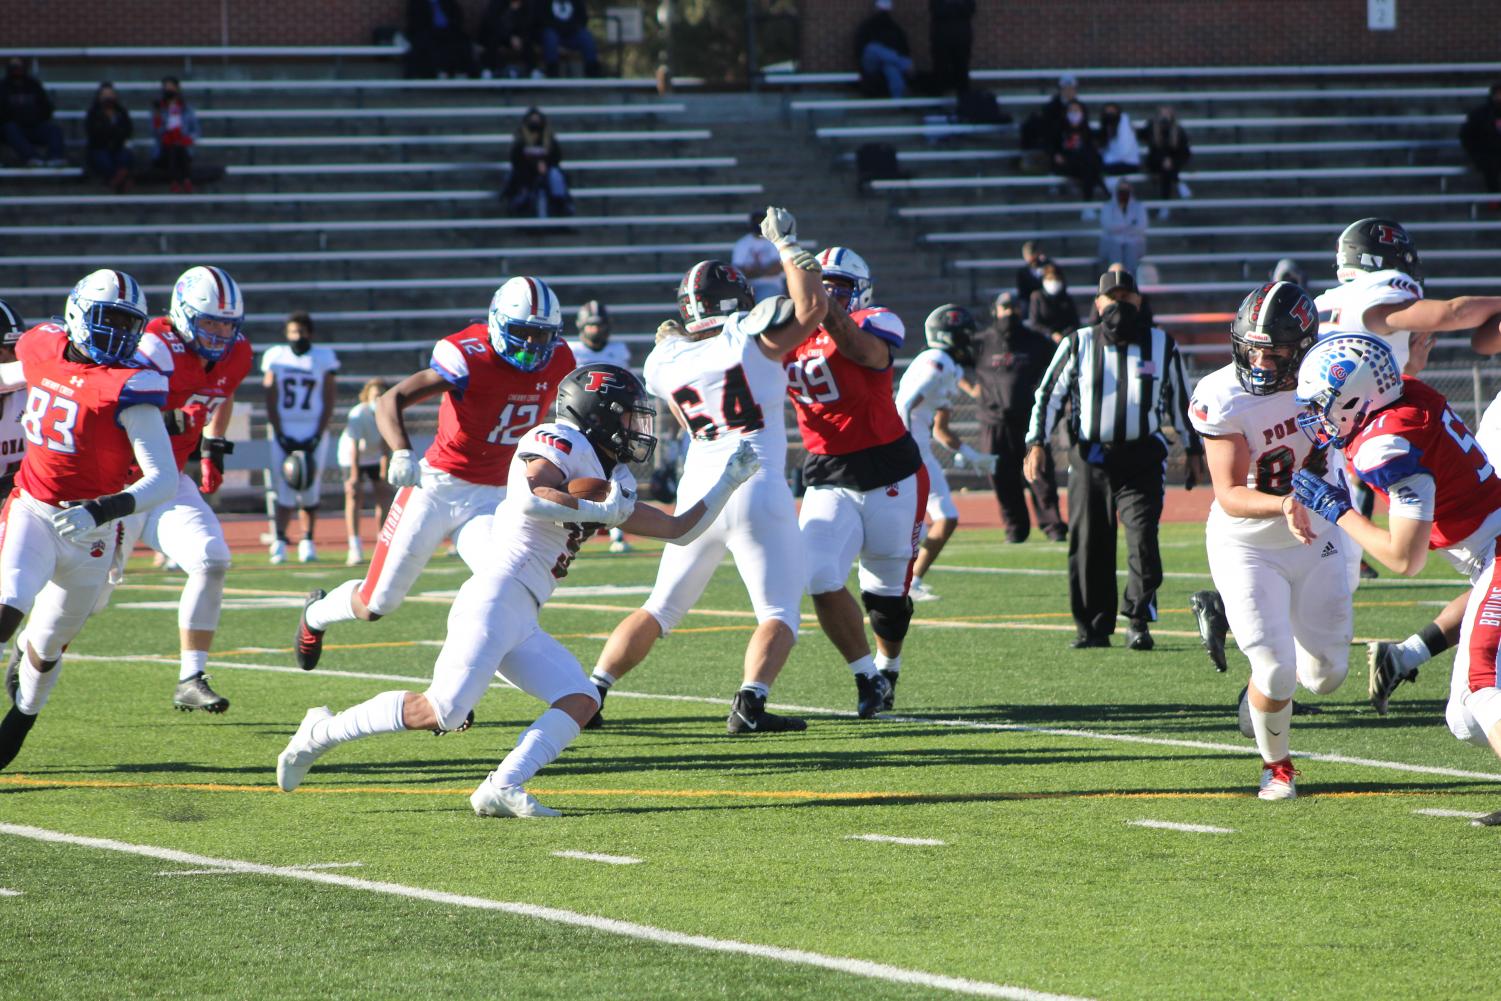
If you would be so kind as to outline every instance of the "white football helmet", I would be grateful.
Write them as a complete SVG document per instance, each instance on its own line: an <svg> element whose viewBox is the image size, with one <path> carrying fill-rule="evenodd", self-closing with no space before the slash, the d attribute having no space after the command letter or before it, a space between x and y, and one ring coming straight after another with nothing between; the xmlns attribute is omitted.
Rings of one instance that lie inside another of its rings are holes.
<svg viewBox="0 0 1501 1001"><path fill-rule="evenodd" d="M873 295L873 284L869 267L862 257L853 251L842 247L831 247L819 253L817 258L825 278L832 276L850 281L854 287L847 300L839 295L847 312L851 312L868 307ZM834 289L830 289L830 296L835 295Z"/></svg>
<svg viewBox="0 0 1501 1001"><path fill-rule="evenodd" d="M526 276L511 278L499 288L492 298L488 313L488 330L492 347L498 355L522 371L534 371L543 367L549 362L560 340L562 327L562 312L556 296L542 279Z"/></svg>
<svg viewBox="0 0 1501 1001"><path fill-rule="evenodd" d="M148 314L145 294L137 281L122 271L103 269L91 273L77 283L67 299L64 316L70 341L76 349L101 365L118 365L129 363L135 355Z"/></svg>
<svg viewBox="0 0 1501 1001"><path fill-rule="evenodd" d="M1400 398L1402 394L1402 374L1391 348L1379 338L1363 334L1339 334L1318 342L1305 355L1298 372L1296 398L1306 409L1297 419L1298 425L1318 447L1343 447L1362 426L1369 415Z"/></svg>
<svg viewBox="0 0 1501 1001"><path fill-rule="evenodd" d="M181 274L173 290L168 315L174 330L206 360L212 362L219 360L240 334L244 318L243 298L237 285L229 275L218 267L197 266Z"/></svg>

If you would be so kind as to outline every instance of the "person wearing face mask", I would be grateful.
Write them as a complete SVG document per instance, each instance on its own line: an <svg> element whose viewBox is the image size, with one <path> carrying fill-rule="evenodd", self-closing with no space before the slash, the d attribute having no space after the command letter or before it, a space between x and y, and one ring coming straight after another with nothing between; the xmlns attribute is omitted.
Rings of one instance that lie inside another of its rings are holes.
<svg viewBox="0 0 1501 1001"><path fill-rule="evenodd" d="M1128 271L1110 271L1101 276L1096 303L1102 313L1099 323L1080 329L1061 342L1037 390L1026 439L1025 477L1033 482L1043 475L1049 434L1065 413L1069 411L1069 586L1071 610L1077 630L1073 648L1109 647L1118 612L1129 621L1127 647L1141 652L1154 648L1148 624L1156 618L1156 592L1163 579L1157 529L1163 509L1168 445L1162 429L1173 426L1187 453L1188 489L1206 477L1202 444L1188 417L1189 396L1178 348L1168 333L1143 322L1135 279ZM1116 582L1117 519L1126 526L1129 581L1121 604Z"/></svg>
<svg viewBox="0 0 1501 1001"><path fill-rule="evenodd" d="M53 103L41 82L27 72L25 62L18 57L8 60L5 77L0 82L0 120L3 124L4 139L25 166L37 165L37 146L45 147L46 155L42 162L47 166L63 165L63 136L53 117Z"/></svg>
<svg viewBox="0 0 1501 1001"><path fill-rule="evenodd" d="M561 149L546 117L537 107L531 107L526 113L514 133L510 153L511 172L502 195L512 215L544 218L573 215L573 208L566 177L561 168Z"/></svg>
<svg viewBox="0 0 1501 1001"><path fill-rule="evenodd" d="M321 494L320 477L327 453L327 429L334 410L336 391L335 373L340 365L334 350L313 344L313 320L305 311L290 313L285 324L286 343L268 349L261 360L272 459L265 473L274 535L269 552L271 564L285 562L288 528L293 512L300 509L304 537L297 548L300 563L316 561L314 533Z"/></svg>
<svg viewBox="0 0 1501 1001"><path fill-rule="evenodd" d="M192 148L200 134L196 114L183 98L180 83L176 77L163 77L161 96L153 105L152 124L156 143L155 162L169 180L171 191L175 193L189 193L193 192L191 159Z"/></svg>
<svg viewBox="0 0 1501 1001"><path fill-rule="evenodd" d="M1179 180L1179 175L1192 156L1189 141L1171 106L1163 105L1148 130L1149 151L1147 164L1148 170L1157 175L1160 199L1166 201L1176 196L1186 198L1189 194L1188 186ZM1159 218L1167 218L1167 210L1164 206L1159 212Z"/></svg>
<svg viewBox="0 0 1501 1001"><path fill-rule="evenodd" d="M1041 287L1033 291L1024 321L1027 327L1057 343L1074 332L1080 325L1077 307L1068 292L1063 272L1054 262L1050 261L1043 265Z"/></svg>
<svg viewBox="0 0 1501 1001"><path fill-rule="evenodd" d="M1501 83L1495 83L1490 87L1487 101L1469 112L1460 132L1461 143L1483 179L1486 191L1501 194ZM1491 201L1488 207L1492 209L1501 208L1501 201Z"/></svg>
<svg viewBox="0 0 1501 1001"><path fill-rule="evenodd" d="M86 164L90 173L103 180L117 193L123 193L131 187L134 158L129 146L133 125L129 111L120 104L114 86L106 80L99 85L94 99L86 114L85 127L87 137Z"/></svg>
<svg viewBox="0 0 1501 1001"><path fill-rule="evenodd" d="M1103 190L1101 157L1093 133L1088 124L1083 105L1076 100L1068 104L1062 126L1054 137L1050 151L1053 172L1074 179L1079 187L1081 200L1087 202L1094 200L1096 191ZM1085 216L1090 215L1093 210L1086 207Z"/></svg>
<svg viewBox="0 0 1501 1001"><path fill-rule="evenodd" d="M1146 239L1149 222L1144 204L1134 198L1134 187L1124 177L1118 181L1114 195L1106 202L1101 215L1101 234L1099 244L1099 256L1102 261L1119 261L1126 272L1134 272L1141 258L1146 253Z"/></svg>

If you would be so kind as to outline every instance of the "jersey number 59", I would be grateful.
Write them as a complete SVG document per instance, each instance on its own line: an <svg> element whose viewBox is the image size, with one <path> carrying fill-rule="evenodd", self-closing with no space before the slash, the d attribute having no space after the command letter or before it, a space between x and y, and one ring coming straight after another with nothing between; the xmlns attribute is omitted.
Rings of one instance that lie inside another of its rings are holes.
<svg viewBox="0 0 1501 1001"><path fill-rule="evenodd" d="M63 396L54 396L39 388L33 387L29 392L21 420L26 438L32 444L65 454L75 454L76 446L74 429L78 418L79 406L76 401Z"/></svg>

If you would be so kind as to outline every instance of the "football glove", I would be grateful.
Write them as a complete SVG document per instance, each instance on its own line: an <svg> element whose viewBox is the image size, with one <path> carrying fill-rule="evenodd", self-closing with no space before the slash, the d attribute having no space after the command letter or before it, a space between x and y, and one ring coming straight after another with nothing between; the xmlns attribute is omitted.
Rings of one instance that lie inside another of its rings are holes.
<svg viewBox="0 0 1501 1001"><path fill-rule="evenodd" d="M737 486L746 483L760 468L760 460L751 446L747 441L742 440L728 462L724 472L724 478Z"/></svg>
<svg viewBox="0 0 1501 1001"><path fill-rule="evenodd" d="M1342 486L1329 483L1320 476L1304 468L1296 472L1293 478L1293 492L1298 502L1311 511L1333 524L1353 507L1348 490Z"/></svg>
<svg viewBox="0 0 1501 1001"><path fill-rule="evenodd" d="M670 338L686 336L686 331L680 322L675 319L669 319L662 322L657 329L655 335L655 342L660 343Z"/></svg>
<svg viewBox="0 0 1501 1001"><path fill-rule="evenodd" d="M788 209L769 206L760 226L762 236L780 249L796 248L797 242L795 217Z"/></svg>
<svg viewBox="0 0 1501 1001"><path fill-rule="evenodd" d="M421 478L420 464L413 458L411 449L397 449L390 455L386 478L392 486L400 488L417 486Z"/></svg>
<svg viewBox="0 0 1501 1001"><path fill-rule="evenodd" d="M201 493L207 495L215 494L222 487L224 470L224 456L234 452L234 444L226 439L213 437L204 437L200 445Z"/></svg>
<svg viewBox="0 0 1501 1001"><path fill-rule="evenodd" d="M596 524L606 527L614 527L629 519L634 510L636 499L634 490L623 490L619 480L611 478L609 492L604 501L596 502L579 499L577 503L581 523Z"/></svg>
<svg viewBox="0 0 1501 1001"><path fill-rule="evenodd" d="M961 444L953 457L953 466L958 469L971 468L985 474L994 474L999 458L993 454L981 453L968 444Z"/></svg>
<svg viewBox="0 0 1501 1001"><path fill-rule="evenodd" d="M92 512L81 502L71 502L51 515L51 521L59 537L68 540L97 528L98 524Z"/></svg>

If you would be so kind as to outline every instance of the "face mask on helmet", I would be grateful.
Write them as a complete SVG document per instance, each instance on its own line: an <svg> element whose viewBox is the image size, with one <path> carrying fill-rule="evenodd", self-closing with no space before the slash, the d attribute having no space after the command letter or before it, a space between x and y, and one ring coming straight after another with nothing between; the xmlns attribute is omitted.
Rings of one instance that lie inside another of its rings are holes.
<svg viewBox="0 0 1501 1001"><path fill-rule="evenodd" d="M550 325L534 324L511 320L506 322L502 329L503 349L499 351L500 356L522 371L534 371L547 365L554 353L558 338L558 328Z"/></svg>
<svg viewBox="0 0 1501 1001"><path fill-rule="evenodd" d="M96 362L102 364L119 364L131 360L137 349L146 317L118 303L96 303L80 312L85 335L81 337L70 328L71 339L74 345Z"/></svg>
<svg viewBox="0 0 1501 1001"><path fill-rule="evenodd" d="M560 386L556 404L557 418L579 428L595 447L618 462L641 464L649 461L655 449L655 410L639 380L628 371L609 364L583 366L569 374Z"/></svg>
<svg viewBox="0 0 1501 1001"><path fill-rule="evenodd" d="M555 294L542 280L529 277L515 277L503 284L492 298L487 319L488 332L492 349L509 364L522 371L534 371L545 367L551 360L561 335L562 317Z"/></svg>
<svg viewBox="0 0 1501 1001"><path fill-rule="evenodd" d="M825 276L823 283L824 287L829 297L839 303L846 312L851 311L851 304L854 294L854 283L845 279Z"/></svg>
<svg viewBox="0 0 1501 1001"><path fill-rule="evenodd" d="M242 328L243 318L229 318L210 315L184 306L179 308L179 313L186 322L186 328L179 331L199 355L211 362L218 361L238 337ZM311 348L311 342L307 341L307 349Z"/></svg>
<svg viewBox="0 0 1501 1001"><path fill-rule="evenodd" d="M1237 339L1233 344L1233 352L1238 378L1244 388L1253 395L1267 395L1295 388L1298 363L1302 355L1296 347L1285 345L1277 346L1261 345Z"/></svg>

